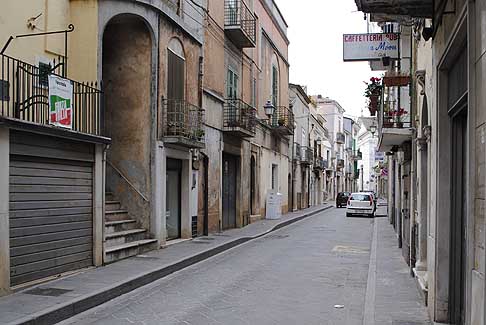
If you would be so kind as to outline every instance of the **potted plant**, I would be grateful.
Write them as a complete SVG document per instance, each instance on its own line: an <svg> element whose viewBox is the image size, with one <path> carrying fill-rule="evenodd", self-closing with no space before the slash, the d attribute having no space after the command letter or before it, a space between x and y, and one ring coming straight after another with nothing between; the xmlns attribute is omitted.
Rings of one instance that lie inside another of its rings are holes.
<svg viewBox="0 0 486 325"><path fill-rule="evenodd" d="M286 121L284 117L282 117L278 119L278 125L281 126L285 126L286 122Z"/></svg>
<svg viewBox="0 0 486 325"><path fill-rule="evenodd" d="M371 116L375 116L378 106L379 99L381 96L382 87L380 83L382 79L373 77L371 79L370 77L370 82L364 82L367 86L365 90L364 96L369 99L368 100L368 104L371 115Z"/></svg>
<svg viewBox="0 0 486 325"><path fill-rule="evenodd" d="M195 132L195 136L198 140L202 140L203 139L205 135L205 131L202 129L197 129Z"/></svg>
<svg viewBox="0 0 486 325"><path fill-rule="evenodd" d="M409 113L403 108L401 108L394 111L393 110L393 115L395 118L395 124L397 128L403 128L403 117Z"/></svg>

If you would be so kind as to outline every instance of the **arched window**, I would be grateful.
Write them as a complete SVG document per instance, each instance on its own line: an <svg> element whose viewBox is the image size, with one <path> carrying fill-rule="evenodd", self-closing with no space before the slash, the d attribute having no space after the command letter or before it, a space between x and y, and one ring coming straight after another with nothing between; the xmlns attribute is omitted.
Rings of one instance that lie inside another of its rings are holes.
<svg viewBox="0 0 486 325"><path fill-rule="evenodd" d="M183 46L181 42L176 38L172 38L169 43L168 49L167 54L168 52L167 72L168 70L167 83L167 98L173 100L183 100L185 92L185 58Z"/></svg>
<svg viewBox="0 0 486 325"><path fill-rule="evenodd" d="M272 93L271 94L272 102L275 107L278 106L279 102L279 68L277 55L274 53L272 57L271 76L272 83L271 84L271 89Z"/></svg>

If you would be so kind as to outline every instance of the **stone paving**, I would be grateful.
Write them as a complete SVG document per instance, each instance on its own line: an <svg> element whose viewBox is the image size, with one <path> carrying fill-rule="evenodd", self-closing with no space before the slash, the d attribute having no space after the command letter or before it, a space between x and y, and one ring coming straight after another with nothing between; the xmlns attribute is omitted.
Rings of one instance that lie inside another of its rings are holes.
<svg viewBox="0 0 486 325"><path fill-rule="evenodd" d="M199 324L333 324L346 325L363 324L368 299L372 299L372 321L368 324L387 325L421 325L430 324L424 306L420 304L419 293L396 244L396 237L386 218L345 218L344 209L332 209L211 258L63 322L62 325L81 324ZM374 270L374 280L369 284L369 270ZM370 258L374 246L376 259ZM385 207L380 207L383 215ZM373 237L377 242L373 246Z"/></svg>
<svg viewBox="0 0 486 325"><path fill-rule="evenodd" d="M345 219L343 209L332 209L256 240L250 242L167 277L62 323L65 324L263 324L361 324L366 287L372 220L363 218ZM334 308L342 304L345 308Z"/></svg>
<svg viewBox="0 0 486 325"><path fill-rule="evenodd" d="M231 247L266 233L277 227L283 226L329 207L324 205L288 214L277 220L262 220L240 229L234 229L204 237L176 244L160 250L149 252L143 255L127 259L104 267L88 269L73 275L64 277L20 291L5 297L0 298L0 324L21 324L25 323L50 324L74 315L148 283L202 260ZM53 289L60 289L64 291L61 295L52 295ZM36 295L31 291L36 289ZM46 291L40 295L39 291Z"/></svg>
<svg viewBox="0 0 486 325"><path fill-rule="evenodd" d="M98 292L102 297L104 290L122 282L130 286L129 280L157 268L240 239L263 234L290 221L302 220L294 224L269 233L157 280L152 280L147 284L100 305L61 322L62 325L79 324L232 324L331 324L424 325L429 323L425 307L421 304L417 287L397 246L396 236L386 217L366 218L345 218L345 209L333 208L304 219L302 213L291 214L278 221L265 220L246 227L183 243L107 266L41 285L35 289L70 289L59 296L39 296L27 293L30 289L0 299L0 324L20 323L49 310L62 314L66 310L58 308L71 301ZM377 215L386 216L386 206L379 206ZM318 212L319 207L305 212Z"/></svg>

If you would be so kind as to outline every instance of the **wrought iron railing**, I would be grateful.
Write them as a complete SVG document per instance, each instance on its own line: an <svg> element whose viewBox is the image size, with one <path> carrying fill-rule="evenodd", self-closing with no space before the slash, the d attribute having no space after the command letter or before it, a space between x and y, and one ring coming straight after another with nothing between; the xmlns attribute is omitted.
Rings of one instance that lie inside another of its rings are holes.
<svg viewBox="0 0 486 325"><path fill-rule="evenodd" d="M412 126L411 117L410 113L404 109L399 107L397 100L383 100L380 111L379 125L383 128L396 128L400 129L405 128L409 128Z"/></svg>
<svg viewBox="0 0 486 325"><path fill-rule="evenodd" d="M256 19L248 7L243 0L225 0L225 27L236 27L240 28L249 39L255 44L256 38Z"/></svg>
<svg viewBox="0 0 486 325"><path fill-rule="evenodd" d="M197 106L191 104L184 100L164 99L162 101L163 108L161 124L162 128L162 137L181 137L189 140L201 142L203 141L205 136L204 125L204 110Z"/></svg>
<svg viewBox="0 0 486 325"><path fill-rule="evenodd" d="M49 91L48 76L53 75L61 77L65 73L64 62L57 63L54 61L50 64L43 64L38 67L3 54L0 57L0 115L42 125L49 125ZM73 86L72 109L72 130L83 133L101 136L103 124L103 98L100 84L96 82L82 83L66 78Z"/></svg>
<svg viewBox="0 0 486 325"><path fill-rule="evenodd" d="M336 143L341 144L345 144L345 137L344 133L340 132L337 132L336 135Z"/></svg>
<svg viewBox="0 0 486 325"><path fill-rule="evenodd" d="M314 161L314 169L319 170L324 170L328 168L328 161L321 157L316 157Z"/></svg>
<svg viewBox="0 0 486 325"><path fill-rule="evenodd" d="M336 166L337 169L343 169L344 167L344 159L337 159Z"/></svg>
<svg viewBox="0 0 486 325"><path fill-rule="evenodd" d="M303 147L302 150L302 162L308 164L312 164L313 160L313 153L314 155L312 148L307 147Z"/></svg>
<svg viewBox="0 0 486 325"><path fill-rule="evenodd" d="M274 128L282 129L284 130L286 134L291 135L294 133L294 115L292 111L288 108L284 106L277 106L271 119L271 126Z"/></svg>
<svg viewBox="0 0 486 325"><path fill-rule="evenodd" d="M298 143L294 143L294 152L293 157L294 155L294 160L299 161L301 161L302 157L302 148L300 144Z"/></svg>
<svg viewBox="0 0 486 325"><path fill-rule="evenodd" d="M238 131L238 129L242 129L248 132L253 135L255 134L256 126L256 110L255 108L239 99L227 99L224 108L224 126L225 130L230 131Z"/></svg>

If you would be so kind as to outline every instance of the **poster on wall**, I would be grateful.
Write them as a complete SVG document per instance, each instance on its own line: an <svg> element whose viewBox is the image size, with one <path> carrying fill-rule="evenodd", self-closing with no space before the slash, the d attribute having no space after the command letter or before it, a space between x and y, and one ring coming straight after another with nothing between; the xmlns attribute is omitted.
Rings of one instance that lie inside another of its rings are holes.
<svg viewBox="0 0 486 325"><path fill-rule="evenodd" d="M52 125L65 128L72 129L73 107L72 108L73 100L73 86L71 81L54 75L49 75L48 79L49 89L49 123Z"/></svg>
<svg viewBox="0 0 486 325"><path fill-rule="evenodd" d="M392 59L399 59L399 44L400 34L396 33L372 33L368 34L343 34L343 61L367 61L380 60L385 57L389 57Z"/></svg>

